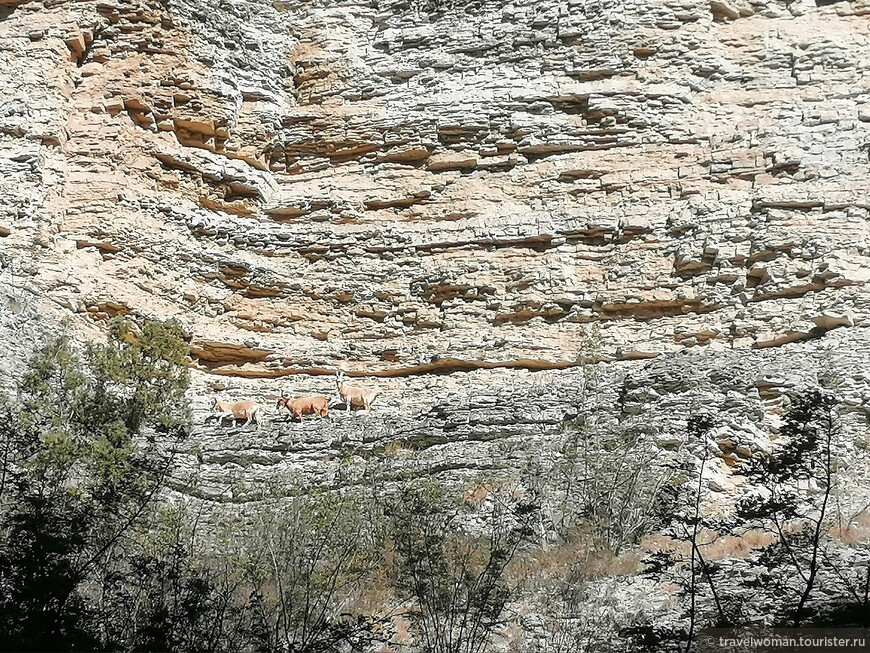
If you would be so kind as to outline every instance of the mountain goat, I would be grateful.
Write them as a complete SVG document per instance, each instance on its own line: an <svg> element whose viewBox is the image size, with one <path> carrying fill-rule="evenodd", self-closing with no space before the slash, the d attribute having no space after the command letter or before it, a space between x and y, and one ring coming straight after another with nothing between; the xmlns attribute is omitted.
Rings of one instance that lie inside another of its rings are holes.
<svg viewBox="0 0 870 653"><path fill-rule="evenodd" d="M218 415L218 421L219 425L223 424L224 419L238 420L245 419L244 427L254 421L259 429L261 425L261 407L254 401L249 400L245 401L233 402L220 401L214 398L211 410Z"/></svg>
<svg viewBox="0 0 870 653"><path fill-rule="evenodd" d="M350 385L344 381L345 375L344 371L337 371L335 381L337 390L340 397L345 403L346 407L346 412L350 412L352 405L357 406L361 406L369 413L372 403L380 393L378 390Z"/></svg>
<svg viewBox="0 0 870 653"><path fill-rule="evenodd" d="M327 398L321 395L308 396L291 399L290 397L282 395L278 400L276 404L277 411L280 415L281 410L286 408L294 419L302 420L303 415L312 414L317 415L322 418L328 416L328 402Z"/></svg>

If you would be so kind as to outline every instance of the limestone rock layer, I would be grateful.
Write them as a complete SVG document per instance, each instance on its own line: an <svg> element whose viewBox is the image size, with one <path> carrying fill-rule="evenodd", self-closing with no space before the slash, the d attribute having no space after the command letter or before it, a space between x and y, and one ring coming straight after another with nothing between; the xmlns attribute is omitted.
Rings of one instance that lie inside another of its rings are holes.
<svg viewBox="0 0 870 653"><path fill-rule="evenodd" d="M389 376L500 367L562 370L589 352L591 339L601 360L644 358L687 348L750 350L821 338L831 329L865 329L870 301L866 292L870 246L870 3L767 0L81 0L5 1L0 3L0 246L7 280L25 279L23 292L41 313L88 329L117 314L177 319L191 335L197 365L213 374L268 378L346 368L351 374Z"/></svg>

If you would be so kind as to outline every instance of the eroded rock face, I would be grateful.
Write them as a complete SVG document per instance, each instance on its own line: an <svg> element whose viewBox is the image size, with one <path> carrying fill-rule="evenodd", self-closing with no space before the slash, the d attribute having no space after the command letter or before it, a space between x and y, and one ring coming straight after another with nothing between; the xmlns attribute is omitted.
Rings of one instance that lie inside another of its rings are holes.
<svg viewBox="0 0 870 653"><path fill-rule="evenodd" d="M41 333L33 327L70 317L79 336L95 338L105 320L116 315L176 318L192 337L197 427L175 481L180 491L244 501L247 487L289 482L307 486L348 482L347 455L387 461L385 476L433 470L461 482L486 471L517 470L530 451L545 451L578 413L579 360L599 359L595 423L607 429L639 416L651 424L663 455L679 446L686 414L711 407L734 418L715 433L721 467L711 470L711 489L724 495L737 491L729 470L776 434L783 372L800 369L806 386L832 371L849 379L854 440L858 438L868 391L868 299L870 91L866 76L870 4L790 2L388 2L173 2L22 2L0 7L0 94L0 246L2 250L4 385ZM384 391L372 415L341 414L297 425L274 422L259 433L201 425L212 396L252 397L272 405L279 394L335 393L330 375L339 367ZM230 477L243 489L226 494Z"/></svg>
<svg viewBox="0 0 870 653"><path fill-rule="evenodd" d="M870 342L846 330L829 335L829 350L805 343L756 351L713 352L696 349L647 361L625 361L566 371L489 370L359 381L380 392L370 413L355 409L347 413L339 402L332 377L304 376L293 385L298 394L325 394L333 405L327 418L307 416L299 423L273 410L278 394L272 380L244 379L219 389L222 397L233 399L256 396L267 406L265 425L215 424L204 407L213 390L204 387L197 392L193 437L181 448L172 484L181 492L225 503L242 503L259 498L265 489L283 487L289 491L375 482L377 488L433 472L456 488L469 488L485 479L518 480L535 461L557 461L567 434L582 420L592 432L631 433L641 441L655 442L658 458L649 460L650 466L663 465L690 442L685 429L687 416L706 412L716 416L716 426L709 438L711 461L705 469L705 491L711 499L710 509L728 514L745 488L744 469L752 456L777 444L776 434L792 393L810 387L825 387L841 400L842 454L853 461L847 473L854 479L841 499L859 510L869 490L858 479L866 475L867 426L870 421L870 379L865 366L870 357Z"/></svg>
<svg viewBox="0 0 870 653"><path fill-rule="evenodd" d="M106 319L118 315L177 319L192 336L194 431L177 455L171 483L176 492L241 505L272 489L398 482L433 472L461 489L487 478L515 478L532 459L557 457L562 436L580 417L608 433L636 427L654 441L659 465L684 447L686 416L704 410L719 415L705 472L705 509L727 514L746 487L740 467L757 451L775 446L788 391L823 386L840 397L847 491L837 498L845 512L866 506L870 343L870 204L869 0L830 3L805 0L419 0L81 0L77 2L0 0L0 390L9 386L25 355L64 318L80 338L99 338ZM254 398L271 407L281 392L335 396L332 374L340 366L358 383L382 390L373 411L285 422L270 410L261 430L205 424L211 398ZM619 590L648 600L653 589L630 582Z"/></svg>
<svg viewBox="0 0 870 653"><path fill-rule="evenodd" d="M461 370L486 362L558 368L575 361L590 323L600 328L603 357L632 359L698 346L716 349L772 347L821 335L833 328L860 328L866 319L870 113L866 69L869 5L862 1L816 7L814 2L423 2L172 2L97 2L19 2L3 4L0 26L3 110L0 114L0 244L7 259L36 258L42 310L56 316L73 313L82 324L119 314L177 317L192 334L201 366L222 374L271 377L343 364L362 373L391 374L451 358Z"/></svg>

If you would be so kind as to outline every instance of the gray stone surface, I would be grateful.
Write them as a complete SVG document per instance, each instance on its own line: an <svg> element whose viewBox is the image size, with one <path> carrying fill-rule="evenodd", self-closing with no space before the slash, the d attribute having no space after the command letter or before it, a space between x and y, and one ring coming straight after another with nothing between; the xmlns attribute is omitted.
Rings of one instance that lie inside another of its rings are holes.
<svg viewBox="0 0 870 653"><path fill-rule="evenodd" d="M599 324L603 356L641 357L698 346L720 350L777 346L866 321L868 112L866 1L819 7L810 2L278 2L141 2L15 3L0 25L6 101L0 117L4 246L14 253L36 242L47 251L35 281L49 309L76 316L83 328L116 313L177 318L193 333L200 364L222 375L271 376L343 365L358 372L387 374L430 370L435 356L472 367L480 363L557 367L575 361L586 325Z"/></svg>
<svg viewBox="0 0 870 653"><path fill-rule="evenodd" d="M841 397L844 465L838 506L857 509L868 503L870 204L870 1L859 0L820 7L808 0L511 0L85 0L0 3L0 389L9 388L26 354L64 321L80 340L99 339L108 317L177 319L191 336L195 427L172 475L173 492L237 508L276 487L294 492L370 481L387 486L430 471L459 489L485 477L512 478L534 457L555 460L564 431L580 416L604 433L636 425L653 446L652 467L683 452L686 417L700 410L719 415L705 477L708 510L726 515L747 488L739 469L754 452L775 447L789 391L821 385ZM280 392L335 394L330 375L339 368L383 393L370 414L341 413L292 425L271 415L262 430L204 425L211 398L255 398L271 408ZM667 610L668 598L635 577L590 586L587 613L608 597L611 607L649 600L650 610ZM585 357L599 360L585 396ZM527 609L530 629L547 630Z"/></svg>
<svg viewBox="0 0 870 653"><path fill-rule="evenodd" d="M371 411L343 411L330 376L296 376L284 385L290 394L326 394L334 404L327 418L308 416L298 423L275 413L275 383L269 380L237 379L217 392L201 390L194 393L194 433L182 451L175 481L177 490L239 503L258 495L261 488L283 484L298 489L339 486L376 477L390 483L432 472L457 487L472 485L485 476L515 480L531 460L555 458L567 432L581 415L590 428L613 433L629 425L643 426L643 437L656 443L663 461L686 444L686 420L691 414L710 413L718 420L710 442L717 459L707 468L709 487L723 506L745 492L741 471L753 454L776 446L781 417L790 405L789 394L821 386L840 398L843 440L855 480L866 477L870 388L866 363L870 358L870 335L865 328L833 331L821 346L813 342L747 352L690 350L645 361L616 362L563 371L489 370L387 379L354 379L381 392ZM228 400L255 397L267 408L263 427L212 423L207 406L213 396ZM844 500L859 506L869 491L850 483ZM193 490L185 478L195 478L199 488Z"/></svg>

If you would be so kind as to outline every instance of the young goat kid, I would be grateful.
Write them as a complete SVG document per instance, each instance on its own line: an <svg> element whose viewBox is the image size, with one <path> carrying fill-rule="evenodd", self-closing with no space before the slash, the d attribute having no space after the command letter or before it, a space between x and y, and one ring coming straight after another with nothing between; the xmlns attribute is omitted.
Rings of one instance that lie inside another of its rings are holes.
<svg viewBox="0 0 870 653"><path fill-rule="evenodd" d="M301 397L293 399L287 396L282 395L278 400L276 404L277 411L280 415L282 408L286 408L290 413L293 419L302 420L303 415L312 414L317 415L321 418L328 416L328 401L326 397L320 395Z"/></svg>
<svg viewBox="0 0 870 653"><path fill-rule="evenodd" d="M256 422L258 430L261 425L261 407L254 401L227 402L214 399L211 410L218 414L218 421L219 425L223 424L224 419L238 420L245 419L243 426L247 426L252 421Z"/></svg>
<svg viewBox="0 0 870 653"><path fill-rule="evenodd" d="M362 387L350 385L344 382L345 375L343 371L337 371L335 379L337 390L341 399L346 404L346 412L350 412L352 405L357 406L362 406L368 413L372 403L380 393L380 391Z"/></svg>

